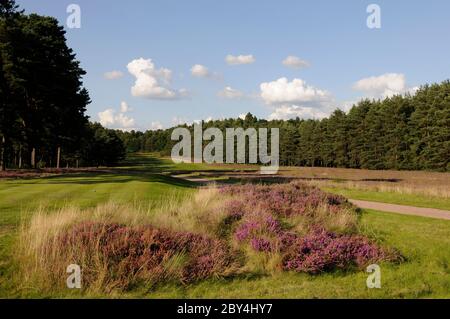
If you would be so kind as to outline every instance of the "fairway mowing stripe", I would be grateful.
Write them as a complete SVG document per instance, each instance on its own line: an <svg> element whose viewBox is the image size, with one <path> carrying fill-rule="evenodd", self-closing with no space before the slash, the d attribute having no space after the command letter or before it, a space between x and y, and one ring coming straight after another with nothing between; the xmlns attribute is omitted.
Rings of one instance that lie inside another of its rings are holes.
<svg viewBox="0 0 450 319"><path fill-rule="evenodd" d="M15 188L22 186L21 184L13 183L6 183L4 184L0 184L3 187L1 188L0 189L0 194L4 192L10 191L14 189Z"/></svg>
<svg viewBox="0 0 450 319"><path fill-rule="evenodd" d="M40 185L38 186L33 184L30 189L26 189L27 187L22 188L18 193L16 189L11 189L10 191L15 193L13 194L2 194L2 201L12 203L18 203L24 200L25 198L29 202L31 202L30 198L36 197L40 194L44 193L48 193L48 188L52 188L50 186L46 185L47 186Z"/></svg>

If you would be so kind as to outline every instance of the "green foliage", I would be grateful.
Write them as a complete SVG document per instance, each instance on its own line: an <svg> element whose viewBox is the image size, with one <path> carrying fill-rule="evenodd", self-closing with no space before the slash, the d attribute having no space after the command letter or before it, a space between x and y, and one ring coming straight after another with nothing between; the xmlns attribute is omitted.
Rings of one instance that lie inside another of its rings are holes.
<svg viewBox="0 0 450 319"><path fill-rule="evenodd" d="M414 96L396 96L382 100L363 100L354 105L347 114L338 109L327 118L320 120L304 120L299 118L286 121L278 120L270 121L258 119L249 113L245 119L227 119L203 123L203 128L216 127L225 132L226 128L247 127L262 128L280 128L280 164L286 166L303 166L411 170L435 170L446 171L450 170L450 80L440 84L426 85L419 89ZM165 155L169 155L173 143L170 139L172 129L154 131L121 133L120 137L124 142L128 152L159 152ZM193 126L186 126L192 131Z"/></svg>
<svg viewBox="0 0 450 319"><path fill-rule="evenodd" d="M57 166L57 157L61 166L77 166L81 163L100 165L114 163L123 157L123 146L116 133L105 130L89 123L85 112L90 100L87 90L82 87L82 77L85 73L72 50L67 46L64 29L55 18L33 14L25 15L12 0L0 0L0 169L15 168Z"/></svg>
<svg viewBox="0 0 450 319"><path fill-rule="evenodd" d="M104 128L99 123L89 124L85 134L84 142L82 144L81 152L82 166L108 166L113 165L124 159L126 154L124 145L122 141L119 137L116 131Z"/></svg>

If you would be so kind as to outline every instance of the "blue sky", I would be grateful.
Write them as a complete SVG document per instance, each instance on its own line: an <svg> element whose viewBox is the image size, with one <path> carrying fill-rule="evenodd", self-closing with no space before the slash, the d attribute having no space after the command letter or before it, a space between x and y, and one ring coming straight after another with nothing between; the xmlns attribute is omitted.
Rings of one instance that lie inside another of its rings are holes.
<svg viewBox="0 0 450 319"><path fill-rule="evenodd" d="M382 97L413 91L419 85L449 79L450 57L450 2L446 0L420 1L367 1L357 0L335 1L233 1L207 1L203 0L181 1L134 0L130 1L82 0L17 0L27 13L33 12L57 17L62 24L66 24L68 4L75 3L81 7L81 29L67 29L68 44L73 48L87 73L83 84L89 90L92 102L87 111L93 121L101 120L107 127L140 130L171 126L180 121L191 121L211 118L236 117L249 111L261 118L324 117L337 107L345 109L353 102L363 97ZM378 4L381 9L381 29L368 29L366 22L368 15L365 8L372 3ZM106 79L105 72L118 71L116 80ZM231 54L235 60L244 64L231 65L225 60Z"/></svg>

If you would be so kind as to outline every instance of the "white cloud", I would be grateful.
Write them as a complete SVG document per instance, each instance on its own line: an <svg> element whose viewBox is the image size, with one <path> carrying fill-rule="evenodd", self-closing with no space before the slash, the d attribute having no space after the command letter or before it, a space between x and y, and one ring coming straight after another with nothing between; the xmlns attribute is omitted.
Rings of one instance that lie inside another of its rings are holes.
<svg viewBox="0 0 450 319"><path fill-rule="evenodd" d="M271 106L272 112L269 116L269 120L278 119L288 119L297 117L304 118L311 118L320 119L328 116L335 107L335 102L334 98L329 92L307 84L303 79L294 79L290 82L285 78L281 78L275 81L260 84L260 97L266 104Z"/></svg>
<svg viewBox="0 0 450 319"><path fill-rule="evenodd" d="M131 111L132 111L132 109L127 103L123 101L124 102L121 102L120 108L120 112L123 113L127 113Z"/></svg>
<svg viewBox="0 0 450 319"><path fill-rule="evenodd" d="M134 127L135 123L135 121L134 119L127 116L122 113L120 113L114 117L116 124L119 128L130 128Z"/></svg>
<svg viewBox="0 0 450 319"><path fill-rule="evenodd" d="M212 72L205 66L204 65L196 64L191 69L191 75L198 78L206 78L214 80L222 80L222 75L218 73L214 72Z"/></svg>
<svg viewBox="0 0 450 319"><path fill-rule="evenodd" d="M230 88L232 87L227 86L222 90L218 92L218 96L222 98L231 99L239 99L243 97L244 97L244 93L236 89Z"/></svg>
<svg viewBox="0 0 450 319"><path fill-rule="evenodd" d="M268 104L291 104L309 102L314 102L327 101L331 100L331 96L327 91L318 89L312 86L306 84L306 82L301 79L294 79L293 81L289 82L287 78L281 78L275 81L261 84L260 86L261 92L260 97Z"/></svg>
<svg viewBox="0 0 450 319"><path fill-rule="evenodd" d="M230 65L234 65L251 64L255 62L256 60L253 55L238 55L240 56L227 55L225 59L226 62Z"/></svg>
<svg viewBox="0 0 450 319"><path fill-rule="evenodd" d="M343 111L347 113L348 112L349 112L354 105L358 104L358 103L362 98L361 99L357 99L344 101L340 102L340 104L339 108Z"/></svg>
<svg viewBox="0 0 450 319"><path fill-rule="evenodd" d="M104 73L104 78L108 80L114 80L122 78L124 76L123 72L119 71L112 71Z"/></svg>
<svg viewBox="0 0 450 319"><path fill-rule="evenodd" d="M188 126L191 122L188 119L176 116L172 118L172 122L173 126L183 125L184 124L188 124Z"/></svg>
<svg viewBox="0 0 450 319"><path fill-rule="evenodd" d="M238 117L243 120L245 120L247 115L247 113L241 113Z"/></svg>
<svg viewBox="0 0 450 319"><path fill-rule="evenodd" d="M191 74L196 77L208 77L210 76L210 72L207 67L204 66L199 64L195 64L191 69Z"/></svg>
<svg viewBox="0 0 450 319"><path fill-rule="evenodd" d="M366 93L366 97L377 98L383 98L390 97L396 95L408 93L408 92L413 93L416 88L408 88L406 82L405 75L396 73L387 73L382 75L364 78L358 81L353 85L353 89L359 91Z"/></svg>
<svg viewBox="0 0 450 319"><path fill-rule="evenodd" d="M132 110L131 109L126 102L121 102L120 108L120 112L117 114L115 110L110 108L98 113L98 117L101 124L106 127L125 130L130 130L134 127L135 123L135 119L124 114Z"/></svg>
<svg viewBox="0 0 450 319"><path fill-rule="evenodd" d="M107 109L107 110L98 113L98 116L101 124L106 127L110 128L123 129L129 129L133 128L135 124L135 120L134 119L129 117L122 113L116 114L115 110L111 109Z"/></svg>
<svg viewBox="0 0 450 319"><path fill-rule="evenodd" d="M309 67L309 63L307 61L303 60L298 57L294 56L288 56L287 58L282 61L283 65L284 65L291 68L298 69Z"/></svg>
<svg viewBox="0 0 450 319"><path fill-rule="evenodd" d="M132 61L126 66L128 70L136 79L135 83L131 90L132 95L136 97L142 97L150 99L176 99L186 95L186 90L175 90L169 87L172 74L171 70L165 68L157 69L151 59L140 58Z"/></svg>
<svg viewBox="0 0 450 319"><path fill-rule="evenodd" d="M160 130L164 128L164 126L158 121L154 122L152 122L151 125L151 130Z"/></svg>
<svg viewBox="0 0 450 319"><path fill-rule="evenodd" d="M312 107L306 107L294 105L283 105L276 108L273 113L270 114L268 120L286 120L298 117L305 119L321 119L327 117L329 114L326 112L316 109Z"/></svg>
<svg viewBox="0 0 450 319"><path fill-rule="evenodd" d="M107 127L114 124L115 122L114 116L115 112L113 109L107 109L102 112L99 112L98 115L100 122L103 126Z"/></svg>

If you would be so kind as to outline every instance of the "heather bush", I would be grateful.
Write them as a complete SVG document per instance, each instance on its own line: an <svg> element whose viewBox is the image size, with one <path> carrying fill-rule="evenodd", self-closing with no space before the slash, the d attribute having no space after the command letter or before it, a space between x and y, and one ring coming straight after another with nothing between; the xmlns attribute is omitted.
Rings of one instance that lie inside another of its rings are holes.
<svg viewBox="0 0 450 319"><path fill-rule="evenodd" d="M345 269L352 266L363 267L375 262L386 261L394 261L398 259L397 253L382 248L363 237L358 235L337 235L323 230L317 229L306 236L297 238L287 253L283 258L283 268L286 270L291 270L316 274L322 272L335 269Z"/></svg>
<svg viewBox="0 0 450 319"><path fill-rule="evenodd" d="M286 217L296 215L314 214L314 210L319 206L325 204L331 207L336 206L342 206L349 205L347 201L344 197L325 193L316 187L309 186L305 184L297 182L293 182L288 184L279 184L267 186L265 185L253 185L231 186L222 189L222 193L229 194L236 196L244 197L246 202L246 206L252 209L252 207L258 207L282 217Z"/></svg>
<svg viewBox="0 0 450 319"><path fill-rule="evenodd" d="M344 269L353 266L361 267L371 262L396 259L397 255L382 248L363 237L356 234L357 230L358 213L354 207L343 197L325 193L317 188L294 182L295 183L265 186L261 185L247 185L226 187L220 191L242 200L235 199L230 207L230 213L234 214L239 213L239 223L234 229L234 239L241 245L247 245L247 256L251 264L262 263L261 254L254 254L250 251L272 255L277 254L282 264L281 269L286 270L292 270L300 272L317 273L338 268Z"/></svg>
<svg viewBox="0 0 450 319"><path fill-rule="evenodd" d="M67 229L45 243L43 249L47 258L41 261L41 267L50 267L57 271L48 273L50 279L56 283L62 278L66 266L70 264L78 264L82 268L84 285L95 290L125 290L140 282L145 282L151 285L166 281L188 283L207 278L225 276L235 273L239 266L237 255L224 241L197 234L174 232L149 226L127 226L115 223L89 222L83 222Z"/></svg>
<svg viewBox="0 0 450 319"><path fill-rule="evenodd" d="M22 227L17 259L21 267L24 286L45 289L64 288L67 265L76 263L82 267L84 288L94 292L108 292L128 290L142 283L150 287L156 284L170 282L187 284L208 278L233 276L244 272L269 274L281 271L294 271L315 274L336 269L346 270L376 262L399 260L399 254L385 248L358 234L358 212L344 197L328 194L315 187L296 182L288 184L231 186L222 188L203 189L190 196L151 204L147 208L119 205L111 203L83 210L69 206L51 214L44 209L34 214L30 222Z"/></svg>

